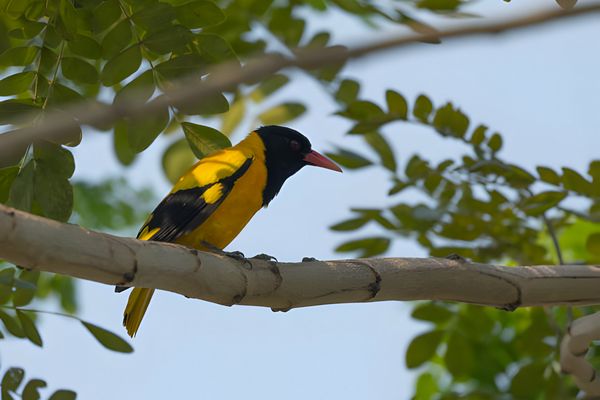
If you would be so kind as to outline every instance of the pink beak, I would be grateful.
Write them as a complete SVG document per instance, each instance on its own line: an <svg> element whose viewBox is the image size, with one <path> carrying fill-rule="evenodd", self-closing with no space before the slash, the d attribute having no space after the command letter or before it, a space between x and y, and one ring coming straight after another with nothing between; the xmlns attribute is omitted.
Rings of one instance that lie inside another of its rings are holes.
<svg viewBox="0 0 600 400"><path fill-rule="evenodd" d="M309 165L311 165L328 169L339 172L343 172L341 168L335 163L333 161L314 150L313 150L305 156L304 159Z"/></svg>

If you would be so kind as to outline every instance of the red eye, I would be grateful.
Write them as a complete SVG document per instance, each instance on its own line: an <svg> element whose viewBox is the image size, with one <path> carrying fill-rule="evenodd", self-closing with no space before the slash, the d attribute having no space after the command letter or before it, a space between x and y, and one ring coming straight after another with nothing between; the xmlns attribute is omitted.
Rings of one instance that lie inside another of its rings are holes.
<svg viewBox="0 0 600 400"><path fill-rule="evenodd" d="M295 140L291 140L290 142L290 146L291 150L295 151L299 151L301 147L301 146L299 142Z"/></svg>

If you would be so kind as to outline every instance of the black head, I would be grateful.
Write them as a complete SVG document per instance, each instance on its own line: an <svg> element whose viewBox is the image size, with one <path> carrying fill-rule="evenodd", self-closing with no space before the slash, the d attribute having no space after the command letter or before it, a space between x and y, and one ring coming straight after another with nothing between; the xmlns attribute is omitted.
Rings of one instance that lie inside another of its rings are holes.
<svg viewBox="0 0 600 400"><path fill-rule="evenodd" d="M310 141L304 136L295 130L286 127L271 125L273 126L264 126L256 130L263 142L265 147L265 154L267 173L267 183L263 193L263 206L266 206L275 196L279 192L285 180L297 172L306 165L312 165L335 170L341 172L341 169L333 162L312 149Z"/></svg>

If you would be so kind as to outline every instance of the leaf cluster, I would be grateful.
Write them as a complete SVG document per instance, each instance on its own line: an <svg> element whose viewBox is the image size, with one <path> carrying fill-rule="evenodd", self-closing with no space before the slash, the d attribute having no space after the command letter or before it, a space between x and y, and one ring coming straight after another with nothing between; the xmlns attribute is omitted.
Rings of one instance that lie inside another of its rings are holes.
<svg viewBox="0 0 600 400"><path fill-rule="evenodd" d="M387 90L385 107L359 97L359 84L346 79L339 86L336 96L342 108L337 114L353 123L348 134L362 137L369 152L340 148L328 155L348 169L382 168L391 177L387 195L391 205L384 208L353 208L351 217L332 226L331 230L348 233L357 231L370 224L377 226L380 234L348 240L336 249L341 252L357 252L364 257L384 254L395 239L401 237L414 238L430 255L441 257L456 253L482 263L498 262L521 265L549 264L564 261L570 263L597 263L600 250L600 227L598 216L600 204L600 160L591 161L586 175L565 167L559 171L546 166L537 166L535 172L501 159L502 135L483 125L474 125L465 113L450 102L437 107L426 95L420 95L411 103L397 91ZM513 313L483 307L437 302L417 304L411 313L414 319L428 323L428 330L413 339L406 352L406 366L421 369L415 388L415 399L551 399L574 398L578 389L561 375L558 364L559 344L569 314L565 308L519 310ZM443 140L456 141L464 145L465 153L434 163L415 153L402 165L382 130L384 126L391 132L395 123L430 127ZM576 317L592 312L594 308L583 308L572 311ZM578 204L578 209L570 208L568 204Z"/></svg>

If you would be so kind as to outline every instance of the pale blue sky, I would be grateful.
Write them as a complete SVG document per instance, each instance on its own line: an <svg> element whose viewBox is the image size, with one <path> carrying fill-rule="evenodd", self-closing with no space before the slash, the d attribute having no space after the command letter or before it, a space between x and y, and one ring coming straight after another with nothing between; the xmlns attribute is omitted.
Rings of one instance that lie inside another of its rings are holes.
<svg viewBox="0 0 600 400"><path fill-rule="evenodd" d="M254 307L224 307L163 292L156 296L134 342L135 354L125 356L102 349L77 323L58 317L43 317L42 332L45 344L43 351L19 340L2 347L3 365L23 365L30 376L46 378L52 388L67 387L76 390L82 399L162 399L166 398L247 399L408 399L412 392L412 373L404 367L404 352L409 341L424 326L409 320L410 303L386 303L324 306L277 313ZM386 88L394 88L413 100L420 93L427 93L437 105L451 99L477 123L484 123L505 135L503 157L529 167L539 164L574 167L583 170L591 158L598 157L600 116L600 43L600 26L597 15L501 36L447 42L438 46L424 45L372 57L351 64L344 72L363 81L363 96L381 102ZM252 254L265 252L288 262L310 255L322 259L341 257L332 249L347 236L331 233L326 227L348 216L349 206L386 205L387 178L381 170L371 169L342 175L308 167L292 178L267 210L261 211L229 248ZM140 186L151 185L159 196L169 189L158 162L167 141L158 140L131 169L123 172L115 161L107 134L88 135L76 150L78 178L94 179L123 174ZM301 97L310 105L310 113L289 125L308 135L317 150L329 150L332 143L359 144L358 140L342 137L349 123L331 114L336 109L310 80L301 77L272 101ZM437 161L461 149L455 144L423 128L395 123L383 131L396 147L402 165L415 151ZM93 283L80 285L82 317L124 335L120 322L126 295L114 295L112 287ZM556 6L553 1L537 0L524 3L495 1L475 3L471 8L487 16L516 15L541 6ZM313 20L313 26L335 26L337 39L351 46L376 36L341 17ZM389 256L425 256L424 252L411 242L397 240Z"/></svg>

